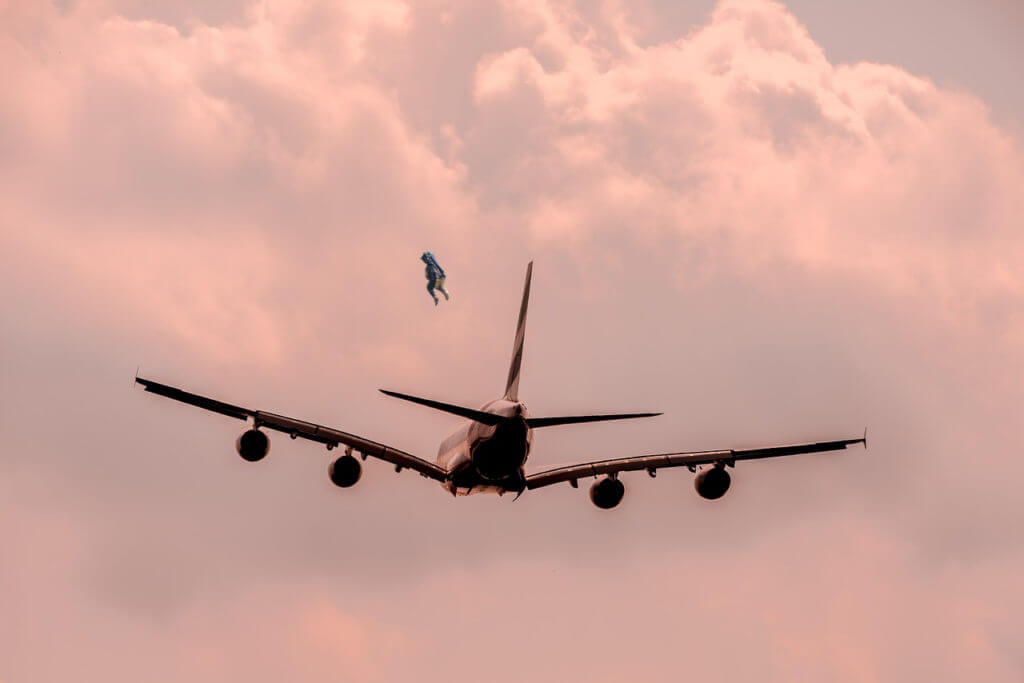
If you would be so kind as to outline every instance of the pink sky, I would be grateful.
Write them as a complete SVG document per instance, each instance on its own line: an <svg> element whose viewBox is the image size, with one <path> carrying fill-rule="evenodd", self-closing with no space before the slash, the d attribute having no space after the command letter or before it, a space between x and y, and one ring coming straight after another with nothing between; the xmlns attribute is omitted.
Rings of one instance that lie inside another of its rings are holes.
<svg viewBox="0 0 1024 683"><path fill-rule="evenodd" d="M783 4L761 0L725 0L675 27L665 3L463 2L157 2L13 3L0 4L0 247L4 253L0 414L0 681L654 680L1013 681L1024 679L1023 387L1024 347L1024 149L1016 126L977 93L993 86L931 79L898 63L842 61ZM329 424L432 458L452 420L379 395L381 387L475 405L497 396L504 380L525 263L536 262L520 395L539 413L664 410L656 420L547 430L535 438L532 465L643 453L856 436L868 424L871 449L739 465L730 494L714 503L696 497L689 472L625 475L625 503L609 514L566 485L511 499L454 499L421 478L370 462L358 487L341 492L326 479L327 452L278 437L266 462L250 466L232 452L240 424L129 389L133 371L231 401ZM452 302L433 308L417 256L428 248L447 268Z"/></svg>

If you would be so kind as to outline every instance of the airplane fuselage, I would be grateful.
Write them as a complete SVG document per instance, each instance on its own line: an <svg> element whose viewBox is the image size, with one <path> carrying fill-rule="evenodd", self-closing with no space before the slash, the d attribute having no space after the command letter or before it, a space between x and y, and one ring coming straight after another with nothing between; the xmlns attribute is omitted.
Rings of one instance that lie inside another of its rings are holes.
<svg viewBox="0 0 1024 683"><path fill-rule="evenodd" d="M454 495L468 495L472 493L521 491L525 484L523 469L532 443L532 431L527 424L528 410L522 402L498 399L481 406L480 411L506 418L496 426L469 420L450 434L440 445L436 462L451 473L449 480L442 485Z"/></svg>

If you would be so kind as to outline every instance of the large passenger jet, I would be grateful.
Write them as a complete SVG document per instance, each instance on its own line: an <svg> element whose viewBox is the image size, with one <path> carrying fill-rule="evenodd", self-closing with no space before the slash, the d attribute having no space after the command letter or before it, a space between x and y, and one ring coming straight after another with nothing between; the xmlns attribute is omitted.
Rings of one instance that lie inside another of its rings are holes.
<svg viewBox="0 0 1024 683"><path fill-rule="evenodd" d="M268 412L222 402L136 376L136 380L146 391L251 423L236 441L237 451L245 461L258 462L268 454L270 444L266 429L325 444L328 451L344 445L345 453L333 461L327 469L332 483L347 489L360 479L362 467L356 456L376 458L394 464L396 472L407 468L439 483L454 496L479 493L516 494L566 481L575 489L579 479L594 477L589 496L597 507L609 510L620 503L625 492L619 473L644 469L652 478L660 468L685 467L696 474L695 489L705 499L718 499L728 491L731 479L728 471L737 461L844 449L852 444L866 444L866 434L861 438L758 448L652 454L546 467L530 472L525 469L534 429L568 424L651 417L661 413L644 413L543 417L533 417L518 397L520 372L533 263L528 266L504 396L475 409L385 390L380 390L388 395L462 417L467 421L441 442L435 463L394 448L340 430Z"/></svg>

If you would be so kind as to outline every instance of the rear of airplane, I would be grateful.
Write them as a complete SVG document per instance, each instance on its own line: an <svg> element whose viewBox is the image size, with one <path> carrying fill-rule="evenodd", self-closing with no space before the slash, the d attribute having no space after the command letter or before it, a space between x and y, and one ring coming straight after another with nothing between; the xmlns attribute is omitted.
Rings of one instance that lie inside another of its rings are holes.
<svg viewBox="0 0 1024 683"><path fill-rule="evenodd" d="M525 335L525 328L531 287L533 261L528 264L514 340L511 360L503 399L489 403L484 409L477 410L466 407L381 389L381 393L460 416L490 426L496 426L506 422L513 416L506 414L510 408L509 403L519 404L518 394ZM661 413L637 413L630 414L594 415L547 417L528 417L525 422L528 429L560 425L656 416Z"/></svg>

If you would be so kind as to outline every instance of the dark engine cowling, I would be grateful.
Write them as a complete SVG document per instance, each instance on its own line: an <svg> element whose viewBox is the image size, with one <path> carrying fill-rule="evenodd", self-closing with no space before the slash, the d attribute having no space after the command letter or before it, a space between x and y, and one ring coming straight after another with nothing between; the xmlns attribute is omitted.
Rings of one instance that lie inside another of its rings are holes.
<svg viewBox="0 0 1024 683"><path fill-rule="evenodd" d="M472 449L472 456L475 467L482 477L490 481L499 481L515 475L524 463L528 449L528 430L525 420L520 418L506 420L498 424L492 436L479 443Z"/></svg>
<svg viewBox="0 0 1024 683"><path fill-rule="evenodd" d="M593 484L590 489L590 497L593 503L598 507L602 509L610 509L616 507L621 501L624 495L624 486L620 480L609 477L604 477Z"/></svg>
<svg viewBox="0 0 1024 683"><path fill-rule="evenodd" d="M268 436L258 429L249 429L241 434L236 441L236 450L242 458L249 462L256 462L264 458L269 453L270 442Z"/></svg>
<svg viewBox="0 0 1024 683"><path fill-rule="evenodd" d="M329 467L329 476L332 482L337 486L344 488L350 487L357 483L361 476L361 464L353 455L344 455L333 461Z"/></svg>
<svg viewBox="0 0 1024 683"><path fill-rule="evenodd" d="M695 488L699 495L706 499L711 500L721 498L728 490L731 482L731 478L729 474L723 466L716 465L714 467L702 470L697 476L695 480Z"/></svg>

